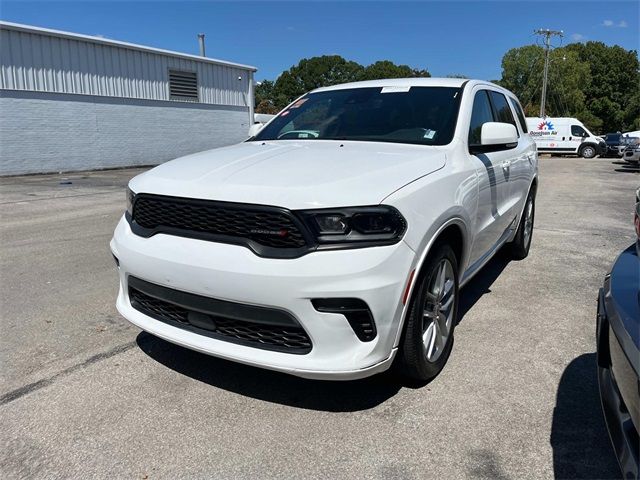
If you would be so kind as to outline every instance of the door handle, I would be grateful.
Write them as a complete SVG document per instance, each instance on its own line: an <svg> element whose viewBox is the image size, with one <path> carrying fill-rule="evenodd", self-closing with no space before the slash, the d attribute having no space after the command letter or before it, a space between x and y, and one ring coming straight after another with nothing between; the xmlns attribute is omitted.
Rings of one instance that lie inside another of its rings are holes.
<svg viewBox="0 0 640 480"><path fill-rule="evenodd" d="M502 166L503 170L507 170L509 169L511 165L511 161L510 160L506 160L502 162Z"/></svg>

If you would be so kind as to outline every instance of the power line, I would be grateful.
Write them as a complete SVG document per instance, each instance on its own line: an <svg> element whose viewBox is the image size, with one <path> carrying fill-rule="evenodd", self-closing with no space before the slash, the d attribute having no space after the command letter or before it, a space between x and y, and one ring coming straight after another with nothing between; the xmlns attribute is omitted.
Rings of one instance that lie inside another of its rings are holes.
<svg viewBox="0 0 640 480"><path fill-rule="evenodd" d="M545 59L543 75L543 81L540 111L540 117L545 118L545 107L547 88L549 64L549 56L551 45L551 38L555 36L562 38L563 36L563 31L559 31L546 29L536 29L533 34L543 37L545 48Z"/></svg>
<svg viewBox="0 0 640 480"><path fill-rule="evenodd" d="M540 59L540 58L536 57L531 63L530 67L526 75L522 76L522 85L528 85L531 75L533 71ZM528 106L530 101L532 101L536 91L538 87L538 84L541 79L538 79L532 87L532 88L526 90L531 93L528 95L527 100L522 103L525 107ZM522 93L524 96L524 89Z"/></svg>

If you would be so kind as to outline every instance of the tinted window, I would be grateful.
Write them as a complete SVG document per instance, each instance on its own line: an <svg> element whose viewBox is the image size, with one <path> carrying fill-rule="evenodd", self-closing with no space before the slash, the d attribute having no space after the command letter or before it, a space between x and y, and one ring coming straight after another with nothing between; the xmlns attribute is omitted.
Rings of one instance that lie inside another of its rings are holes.
<svg viewBox="0 0 640 480"><path fill-rule="evenodd" d="M500 122L509 123L515 126L517 131L517 126L511 110L504 95L498 92L490 91L491 100L495 111L496 122Z"/></svg>
<svg viewBox="0 0 640 480"><path fill-rule="evenodd" d="M522 129L523 133L527 133L528 132L528 128L526 122L526 118L522 109L518 101L512 98L510 98L511 103L515 111L518 118L518 120Z"/></svg>
<svg viewBox="0 0 640 480"><path fill-rule="evenodd" d="M257 134L254 140L310 140L321 139L371 141L441 145L449 144L454 134L461 94L460 88L436 87L376 87L333 90L308 94L291 105Z"/></svg>
<svg viewBox="0 0 640 480"><path fill-rule="evenodd" d="M574 136L580 137L587 136L585 129L580 126L575 125L571 125L571 135Z"/></svg>
<svg viewBox="0 0 640 480"><path fill-rule="evenodd" d="M479 145L481 142L481 133L482 125L487 122L493 122L494 120L491 106L486 90L481 90L475 94L469 132L469 145Z"/></svg>

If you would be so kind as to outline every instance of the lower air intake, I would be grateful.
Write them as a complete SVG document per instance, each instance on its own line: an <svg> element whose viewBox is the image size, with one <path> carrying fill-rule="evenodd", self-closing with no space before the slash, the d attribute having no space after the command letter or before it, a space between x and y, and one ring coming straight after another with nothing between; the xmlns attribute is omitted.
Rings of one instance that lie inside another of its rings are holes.
<svg viewBox="0 0 640 480"><path fill-rule="evenodd" d="M134 277L129 277L129 296L132 307L148 316L173 326L217 339L253 347L295 354L305 354L311 351L312 346L310 338L296 320L288 313L280 310L225 301L192 294L164 287L144 281Z"/></svg>

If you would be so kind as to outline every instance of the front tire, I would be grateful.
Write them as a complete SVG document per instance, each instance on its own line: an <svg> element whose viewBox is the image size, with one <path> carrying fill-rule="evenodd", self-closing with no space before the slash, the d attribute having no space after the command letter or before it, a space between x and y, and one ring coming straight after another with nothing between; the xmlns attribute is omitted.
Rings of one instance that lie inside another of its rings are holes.
<svg viewBox="0 0 640 480"><path fill-rule="evenodd" d="M518 229L518 230L514 239L508 246L512 257L516 260L521 260L527 257L529 252L530 247L533 234L534 221L535 215L535 193L533 188L528 195Z"/></svg>
<svg viewBox="0 0 640 480"><path fill-rule="evenodd" d="M430 380L440 373L447 361L453 345L453 335L457 317L459 291L458 266L456 257L450 246L443 244L436 247L426 260L415 293L412 298L401 343L401 350L399 359L400 373L412 380L423 382Z"/></svg>
<svg viewBox="0 0 640 480"><path fill-rule="evenodd" d="M584 145L580 150L580 151L579 155L582 157L586 159L590 159L594 158L597 154L596 148L594 146L590 145Z"/></svg>

